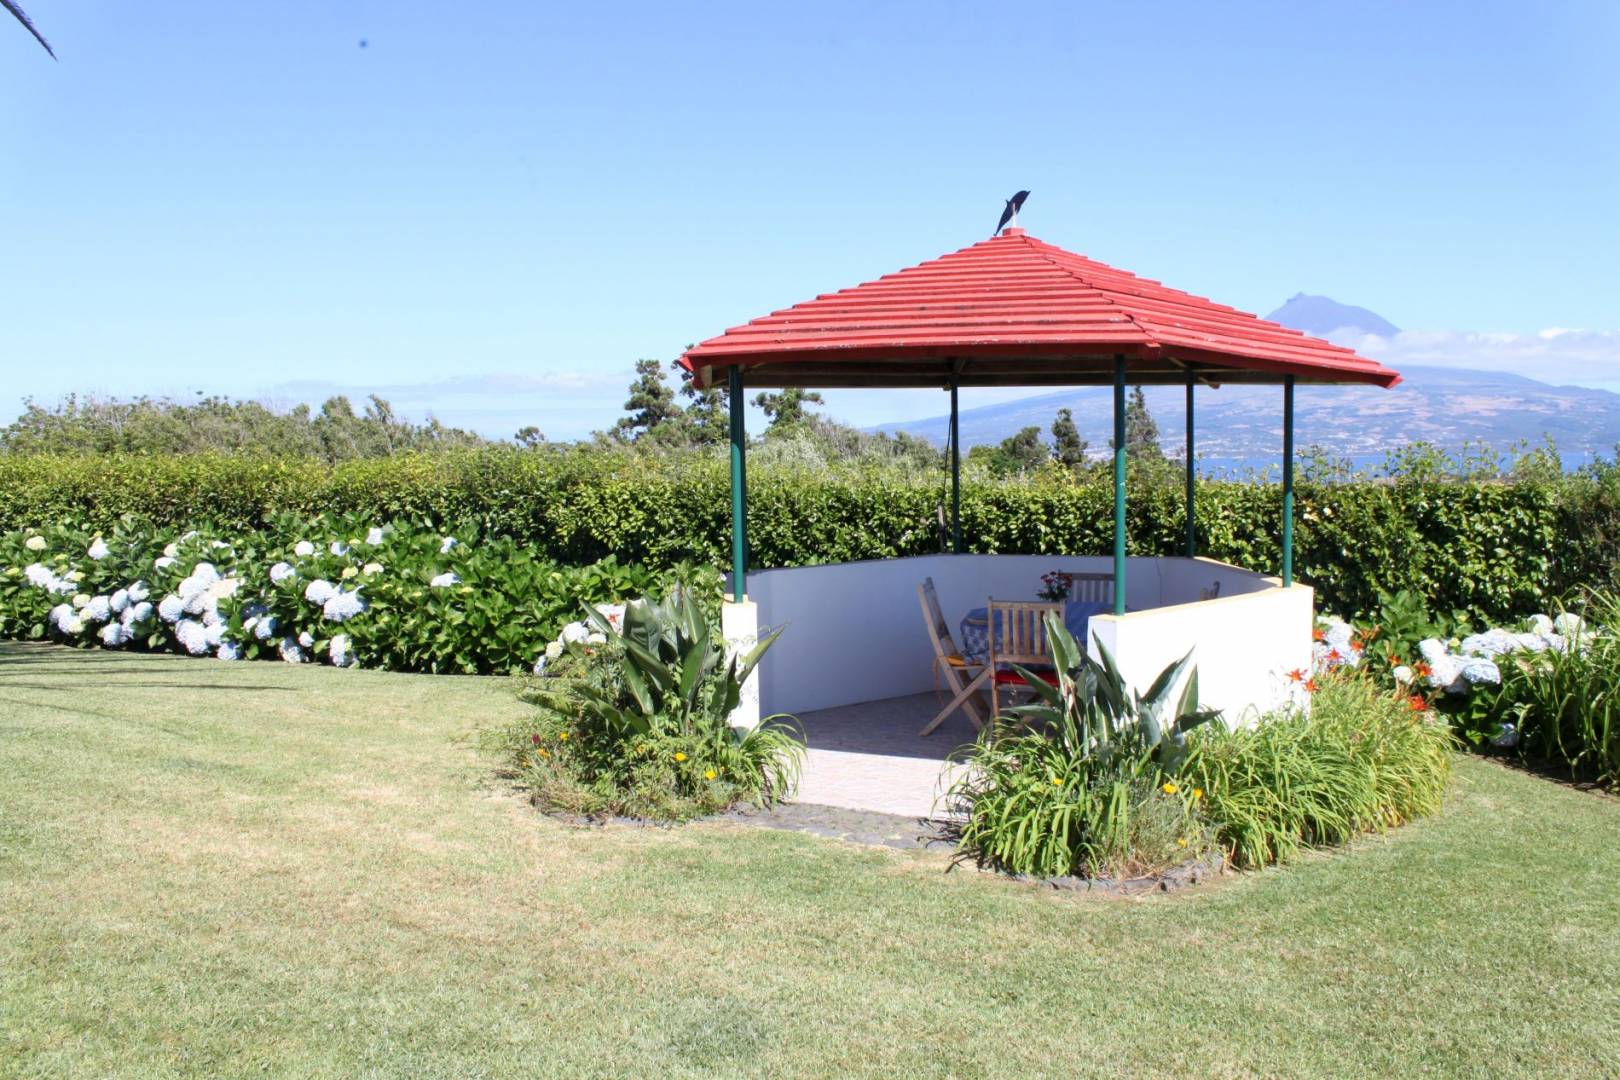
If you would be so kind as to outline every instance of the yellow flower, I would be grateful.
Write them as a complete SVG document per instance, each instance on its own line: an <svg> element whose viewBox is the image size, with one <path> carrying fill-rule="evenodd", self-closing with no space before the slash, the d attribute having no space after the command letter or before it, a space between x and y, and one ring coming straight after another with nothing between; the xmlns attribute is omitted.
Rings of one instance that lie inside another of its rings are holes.
<svg viewBox="0 0 1620 1080"><path fill-rule="evenodd" d="M706 779L711 781L716 779L717 774L714 769L709 769L704 774Z"/></svg>
<svg viewBox="0 0 1620 1080"><path fill-rule="evenodd" d="M1167 781L1162 786L1162 790L1167 794L1176 794L1179 790L1178 785L1172 781Z"/></svg>
<svg viewBox="0 0 1620 1080"><path fill-rule="evenodd" d="M540 757L545 758L550 756L548 751L542 747L537 752Z"/></svg>
<svg viewBox="0 0 1620 1080"><path fill-rule="evenodd" d="M1055 777L1051 779L1051 784L1054 786L1062 786L1063 781L1060 779Z"/></svg>
<svg viewBox="0 0 1620 1080"><path fill-rule="evenodd" d="M684 762L688 757L682 752L677 751L674 755L674 760L677 762Z"/></svg>
<svg viewBox="0 0 1620 1080"><path fill-rule="evenodd" d="M637 753L644 753L646 748L644 744L638 744L635 749Z"/></svg>
<svg viewBox="0 0 1620 1080"><path fill-rule="evenodd" d="M1200 800L1204 797L1204 793L1203 789L1194 787L1192 794L1195 801Z"/></svg>
<svg viewBox="0 0 1620 1080"><path fill-rule="evenodd" d="M1177 842L1179 846L1184 847L1188 847L1188 840L1184 837L1180 837Z"/></svg>
<svg viewBox="0 0 1620 1080"><path fill-rule="evenodd" d="M569 733L565 731L559 735L559 741L566 741L569 737Z"/></svg>

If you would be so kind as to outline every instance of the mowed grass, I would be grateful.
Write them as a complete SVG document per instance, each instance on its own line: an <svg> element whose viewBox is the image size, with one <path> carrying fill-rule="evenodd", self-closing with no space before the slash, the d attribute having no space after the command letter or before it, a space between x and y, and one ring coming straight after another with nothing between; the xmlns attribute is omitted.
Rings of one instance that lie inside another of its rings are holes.
<svg viewBox="0 0 1620 1080"><path fill-rule="evenodd" d="M0 647L0 1071L10 1075L643 1076L724 1075L1604 1075L1620 1070L1620 803L1483 762L1462 760L1456 792L1442 815L1338 852L1173 896L1128 902L1048 892L948 865L942 855L871 850L785 832L710 824L674 830L573 828L545 819L496 781L468 736L521 710L507 681L213 662L12 645Z"/></svg>

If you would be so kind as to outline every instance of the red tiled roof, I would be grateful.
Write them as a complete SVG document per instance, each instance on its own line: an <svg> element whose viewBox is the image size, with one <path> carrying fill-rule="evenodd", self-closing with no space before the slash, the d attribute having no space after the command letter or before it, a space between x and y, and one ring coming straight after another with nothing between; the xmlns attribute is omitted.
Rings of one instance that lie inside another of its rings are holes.
<svg viewBox="0 0 1620 1080"><path fill-rule="evenodd" d="M704 381L709 367L745 366L750 385L935 386L954 373L962 385L1038 385L1110 381L1113 356L1125 355L1131 382L1180 382L1191 367L1207 382L1279 382L1285 373L1310 382L1396 384L1400 375L1350 350L1047 244L1011 227L994 238L870 282L779 310L696 345L680 361Z"/></svg>

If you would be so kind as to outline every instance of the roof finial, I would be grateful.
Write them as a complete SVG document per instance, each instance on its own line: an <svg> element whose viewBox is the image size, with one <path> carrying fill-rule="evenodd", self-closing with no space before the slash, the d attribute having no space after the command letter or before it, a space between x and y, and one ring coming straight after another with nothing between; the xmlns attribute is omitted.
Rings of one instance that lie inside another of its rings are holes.
<svg viewBox="0 0 1620 1080"><path fill-rule="evenodd" d="M1017 228L1017 214L1030 193L1026 190L1021 190L1007 200L996 229L992 236L1000 235L1004 227L1007 227L1010 220L1012 228Z"/></svg>

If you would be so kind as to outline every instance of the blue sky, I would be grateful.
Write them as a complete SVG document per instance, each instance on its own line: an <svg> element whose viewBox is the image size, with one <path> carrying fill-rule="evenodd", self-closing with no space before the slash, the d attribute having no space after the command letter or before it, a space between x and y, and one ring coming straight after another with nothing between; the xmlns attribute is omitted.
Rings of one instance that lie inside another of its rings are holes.
<svg viewBox="0 0 1620 1080"><path fill-rule="evenodd" d="M1038 237L1249 310L1268 311L1299 290L1369 307L1421 337L1426 362L1529 364L1528 375L1620 387L1620 82L1620 4L1069 4L565 5L384 2L246 4L24 0L61 59L53 63L20 28L0 24L0 354L8 376L0 413L9 417L26 395L222 392L286 402L375 389L407 408L504 436L527 422L563 438L612 423L636 357L672 358L683 345L769 310L982 240L1011 190L1033 190L1022 224ZM863 423L939 412L938 393L836 395L832 410ZM1393 363L1408 355L1400 341L1376 344Z"/></svg>

